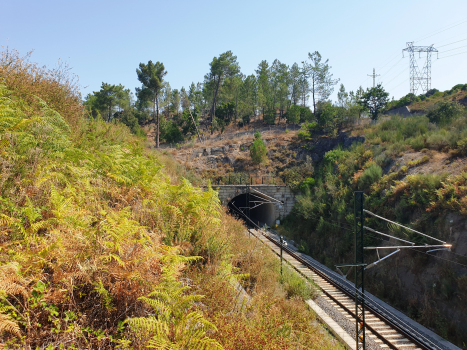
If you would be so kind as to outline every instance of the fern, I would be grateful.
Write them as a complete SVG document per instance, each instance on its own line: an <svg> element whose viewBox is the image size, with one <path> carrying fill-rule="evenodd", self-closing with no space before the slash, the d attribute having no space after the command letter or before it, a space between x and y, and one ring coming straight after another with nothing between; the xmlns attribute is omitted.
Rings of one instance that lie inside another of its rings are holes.
<svg viewBox="0 0 467 350"><path fill-rule="evenodd" d="M21 334L19 326L15 322L11 320L10 316L0 313L0 334L3 332L8 332L18 337L21 337Z"/></svg>
<svg viewBox="0 0 467 350"><path fill-rule="evenodd" d="M184 264L197 259L197 257L185 257L176 254L177 248L166 249L168 254L163 256L164 266L161 281L147 297L139 298L154 311L158 316L132 318L125 320L133 330L149 332L152 336L146 346L150 348L165 349L224 349L218 342L206 336L207 332L217 330L215 326L204 318L199 311L190 311L195 302L202 300L203 296L194 294L188 294L190 287L183 285L177 278Z"/></svg>

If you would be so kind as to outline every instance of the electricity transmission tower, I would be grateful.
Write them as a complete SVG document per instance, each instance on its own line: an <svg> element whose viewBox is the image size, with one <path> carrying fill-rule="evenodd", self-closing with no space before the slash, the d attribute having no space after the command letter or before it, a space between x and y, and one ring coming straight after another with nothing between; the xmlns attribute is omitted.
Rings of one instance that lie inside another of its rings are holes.
<svg viewBox="0 0 467 350"><path fill-rule="evenodd" d="M375 72L375 68L373 68L373 73L372 75L368 75L368 76L373 77L373 88L375 88L375 79L377 76L381 76L380 75L376 75Z"/></svg>
<svg viewBox="0 0 467 350"><path fill-rule="evenodd" d="M402 50L403 56L405 51L410 54L410 92L415 94L419 88L425 93L431 89L431 56L432 52L438 53L438 50L433 47L433 45L429 46L414 46L412 42L407 42L407 47ZM419 52L419 58L421 58L421 54L422 52L427 54L425 65L424 64L423 68L421 72L416 62L415 53Z"/></svg>

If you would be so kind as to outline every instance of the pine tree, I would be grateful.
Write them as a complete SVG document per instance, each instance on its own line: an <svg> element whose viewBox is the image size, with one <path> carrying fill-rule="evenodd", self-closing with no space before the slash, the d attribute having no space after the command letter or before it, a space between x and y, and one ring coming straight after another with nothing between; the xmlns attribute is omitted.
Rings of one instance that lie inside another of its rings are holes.
<svg viewBox="0 0 467 350"><path fill-rule="evenodd" d="M255 164L259 165L267 162L267 148L264 142L261 137L261 134L257 131L254 136L255 136L255 139L253 143L250 148L250 155L253 162Z"/></svg>

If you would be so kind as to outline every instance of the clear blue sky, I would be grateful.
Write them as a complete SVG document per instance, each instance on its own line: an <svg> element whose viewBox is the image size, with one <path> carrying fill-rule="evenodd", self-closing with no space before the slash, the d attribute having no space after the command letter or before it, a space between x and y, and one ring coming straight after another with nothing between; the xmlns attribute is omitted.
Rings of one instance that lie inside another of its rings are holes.
<svg viewBox="0 0 467 350"><path fill-rule="evenodd" d="M121 84L133 91L139 85L135 71L139 63L150 60L163 62L168 72L166 78L173 88L187 87L193 82L202 81L213 57L230 49L235 54L244 74L252 74L260 61L266 58L270 63L276 58L289 65L306 60L308 52L318 51L329 60L335 78L340 78L347 90L355 90L359 86L368 87L373 83L367 75L376 67L376 74L383 74L378 79L392 96L399 98L409 92L409 57L402 59L402 50L408 41L416 41L416 45L449 45L439 48L439 61L434 54L432 68L432 87L445 90L459 83L467 83L467 39L467 11L467 0L358 0L258 1L254 0L218 1L211 0L187 1L132 1L2 0L0 12L0 44L17 50L22 54L34 49L33 61L53 67L60 58L67 61L79 77L83 95L98 90L102 82Z"/></svg>

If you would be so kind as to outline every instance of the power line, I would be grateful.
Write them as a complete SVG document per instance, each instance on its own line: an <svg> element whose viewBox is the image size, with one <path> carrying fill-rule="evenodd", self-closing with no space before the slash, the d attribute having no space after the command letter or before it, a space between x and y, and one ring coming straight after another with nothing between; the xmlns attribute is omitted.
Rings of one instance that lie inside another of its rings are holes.
<svg viewBox="0 0 467 350"><path fill-rule="evenodd" d="M388 82L385 84L388 84L394 80L403 73L404 73L411 67L408 67L406 68L396 76Z"/></svg>
<svg viewBox="0 0 467 350"><path fill-rule="evenodd" d="M462 54L467 53L467 51L463 51L465 52L462 52L446 56L440 58L438 59L443 59L445 58L454 56Z"/></svg>
<svg viewBox="0 0 467 350"><path fill-rule="evenodd" d="M439 48L447 46L460 42L467 40L467 38L465 39L464 39L457 41L447 44L439 46L437 47Z"/></svg>
<svg viewBox="0 0 467 350"><path fill-rule="evenodd" d="M390 71L404 59L402 58L400 58L400 60L390 68L386 72L381 75L381 78L384 76Z"/></svg>
<svg viewBox="0 0 467 350"><path fill-rule="evenodd" d="M453 263L467 268L467 265L456 262L455 261L439 257L413 248L409 248L411 247L409 245L407 248L413 251L427 255L436 259L438 259ZM371 238L377 239L382 241L387 243L393 246L395 245L379 237L377 237L370 233L365 232L365 234L371 236Z"/></svg>
<svg viewBox="0 0 467 350"><path fill-rule="evenodd" d="M394 90L395 89L404 83L405 83L410 79L406 79L402 81L402 82L395 86L390 89Z"/></svg>
<svg viewBox="0 0 467 350"><path fill-rule="evenodd" d="M465 23L467 22L467 20L466 20L462 22L454 25L445 29L439 31L429 35L420 39L415 40L414 42L416 42L424 40L440 33L448 30Z"/></svg>
<svg viewBox="0 0 467 350"><path fill-rule="evenodd" d="M441 53L447 52L455 50L462 48L467 47L467 45L465 45L463 46L447 50L440 52Z"/></svg>
<svg viewBox="0 0 467 350"><path fill-rule="evenodd" d="M381 67L377 69L380 70L381 70L390 63L401 54L399 53L398 53L394 56Z"/></svg>

